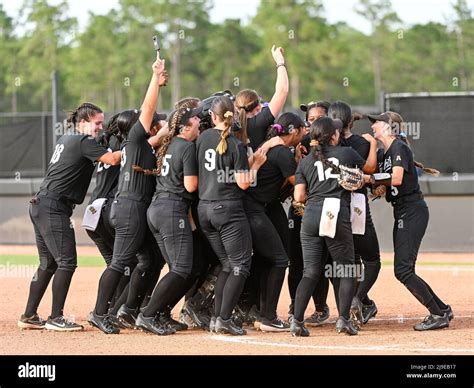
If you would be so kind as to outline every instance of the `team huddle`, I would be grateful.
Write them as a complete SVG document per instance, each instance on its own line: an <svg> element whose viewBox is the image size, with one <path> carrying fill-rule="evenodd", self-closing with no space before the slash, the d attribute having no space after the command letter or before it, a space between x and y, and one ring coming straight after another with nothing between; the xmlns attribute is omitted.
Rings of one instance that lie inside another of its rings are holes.
<svg viewBox="0 0 474 388"><path fill-rule="evenodd" d="M169 81L164 62L157 54L152 77L140 110L127 110L114 115L103 127L104 113L98 106L85 102L69 114L68 121L74 129L59 138L39 192L30 201L29 214L34 227L40 264L31 283L26 307L17 324L21 328L79 332L84 326L65 318L63 310L77 262L75 238L70 219L75 205L83 203L94 171L97 170L96 186L81 222L107 264L99 280L96 302L88 317L89 324L107 334L119 334L121 329L134 328L162 336L195 327L222 334L245 335L247 326L266 332L289 332L294 336L310 336L307 327L328 323L330 312L326 302L330 282L334 290L338 313L336 332L354 335L379 311L369 295L381 268L378 239L370 212L369 197L384 197L394 207L394 275L431 313L413 328L418 331L446 328L454 313L415 272L416 257L430 217L418 183L418 170L435 173L413 159L400 114L391 111L369 116L374 134L357 135L351 132L355 120L362 118L347 103L319 101L301 105L305 120L293 112L282 112L288 93L288 75L282 48L271 48L277 71L275 92L269 103L264 103L256 91L245 88L234 96L230 91L218 92L203 100L189 96L177 102L169 115L155 113L160 90ZM288 320L278 316L277 308L287 269L290 298ZM52 278L52 312L46 321L36 311ZM170 313L183 297L185 301L177 321ZM304 319L311 297L314 301L315 313ZM165 263L169 272L159 278ZM288 213L282 204L290 201Z"/></svg>

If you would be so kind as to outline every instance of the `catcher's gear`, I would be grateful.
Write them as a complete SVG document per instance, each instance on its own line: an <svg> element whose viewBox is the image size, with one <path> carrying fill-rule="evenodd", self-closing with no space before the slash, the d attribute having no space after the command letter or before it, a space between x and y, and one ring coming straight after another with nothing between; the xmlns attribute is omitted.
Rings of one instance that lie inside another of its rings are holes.
<svg viewBox="0 0 474 388"><path fill-rule="evenodd" d="M346 190L350 191L354 191L362 188L364 184L363 173L360 169L356 168L352 168L342 165L337 166L329 160L324 160L325 164L332 168L335 173L339 174L338 181L339 185Z"/></svg>
<svg viewBox="0 0 474 388"><path fill-rule="evenodd" d="M299 216L302 217L303 217L304 213L305 205L303 202L298 202L300 201L293 200L292 203L294 209L294 213Z"/></svg>

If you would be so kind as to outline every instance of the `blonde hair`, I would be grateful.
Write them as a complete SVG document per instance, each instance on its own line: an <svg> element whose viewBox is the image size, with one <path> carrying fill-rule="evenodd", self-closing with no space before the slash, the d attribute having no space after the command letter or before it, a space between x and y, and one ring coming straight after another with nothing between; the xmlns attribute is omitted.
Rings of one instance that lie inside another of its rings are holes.
<svg viewBox="0 0 474 388"><path fill-rule="evenodd" d="M248 144L247 123L248 118L247 114L252 111L257 107L260 102L259 96L255 90L249 89L245 89L236 94L235 105L238 110L239 118L241 126L241 130L236 133L236 137L244 143L244 144Z"/></svg>
<svg viewBox="0 0 474 388"><path fill-rule="evenodd" d="M224 129L220 130L220 134L221 140L215 150L222 156L227 150L227 138L230 134L230 133L234 119L234 105L232 101L229 97L223 96L218 96L213 102L211 108L212 112L224 123Z"/></svg>

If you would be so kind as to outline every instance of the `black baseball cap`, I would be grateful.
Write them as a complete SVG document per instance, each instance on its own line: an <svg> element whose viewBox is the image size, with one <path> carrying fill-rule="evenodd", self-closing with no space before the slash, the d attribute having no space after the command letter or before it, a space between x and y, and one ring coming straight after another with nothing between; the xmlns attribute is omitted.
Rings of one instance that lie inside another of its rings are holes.
<svg viewBox="0 0 474 388"><path fill-rule="evenodd" d="M377 121L382 121L388 123L390 123L390 118L388 114L386 113L382 113L378 115L367 115L368 119L373 123L374 123Z"/></svg>
<svg viewBox="0 0 474 388"><path fill-rule="evenodd" d="M190 118L197 116L201 114L203 110L203 106L200 104L198 107L194 108L183 108L175 110L169 115L168 120L168 124L170 124L173 116L175 115L177 111L179 111L184 110L185 112L182 117L179 123L178 122L178 126L182 125L186 125L186 124Z"/></svg>
<svg viewBox="0 0 474 388"><path fill-rule="evenodd" d="M159 121L162 121L167 119L167 115L163 113L159 113L155 112L154 113L151 125L152 127L156 125Z"/></svg>

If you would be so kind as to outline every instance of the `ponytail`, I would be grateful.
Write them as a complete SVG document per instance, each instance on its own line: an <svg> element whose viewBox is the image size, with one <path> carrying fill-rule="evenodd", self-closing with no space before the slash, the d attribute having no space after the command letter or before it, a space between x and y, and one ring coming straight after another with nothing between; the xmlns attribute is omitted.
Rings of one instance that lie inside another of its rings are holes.
<svg viewBox="0 0 474 388"><path fill-rule="evenodd" d="M316 160L319 161L324 162L325 158L324 156L323 149L325 146L329 145L332 137L336 132L337 128L335 127L334 122L331 118L327 117L321 117L313 122L311 126L310 133L310 139L311 137L310 145L312 148L313 154Z"/></svg>
<svg viewBox="0 0 474 388"><path fill-rule="evenodd" d="M118 135L119 132L117 124L117 119L119 115L119 113L111 117L107 123L105 125L104 131L102 135L99 140L99 143L105 147L106 148L110 147L109 146L111 136L115 136L120 140L118 141L122 141L122 140Z"/></svg>
<svg viewBox="0 0 474 388"><path fill-rule="evenodd" d="M217 152L221 155L223 155L227 150L227 140L226 140L230 133L230 131L233 121L233 112L229 111L227 111L224 115L224 123L225 129L221 131L220 135L221 139L216 149Z"/></svg>

